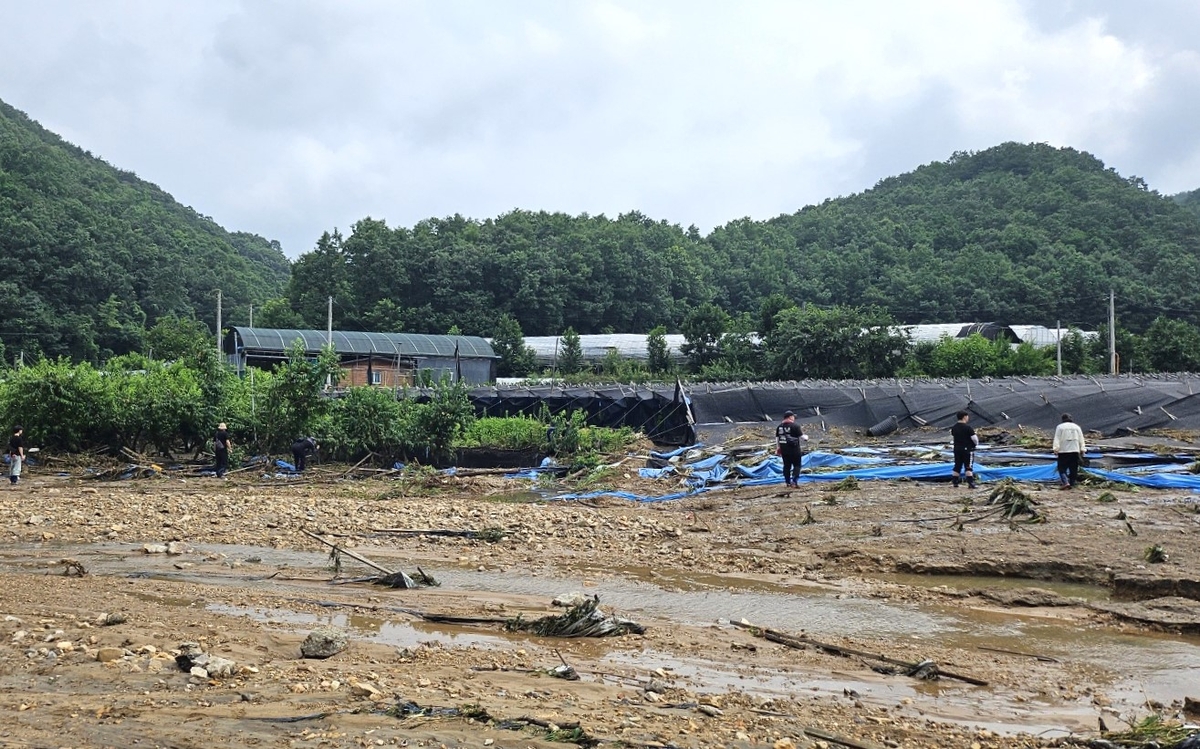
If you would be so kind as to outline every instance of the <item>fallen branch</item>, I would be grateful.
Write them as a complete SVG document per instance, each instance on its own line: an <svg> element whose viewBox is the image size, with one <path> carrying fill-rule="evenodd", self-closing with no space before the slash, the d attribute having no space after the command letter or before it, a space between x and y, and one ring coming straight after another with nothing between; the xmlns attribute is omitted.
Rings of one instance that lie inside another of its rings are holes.
<svg viewBox="0 0 1200 749"><path fill-rule="evenodd" d="M1062 662L1055 658L1036 654L1004 649L985 646L977 646L978 650L1019 656L1033 658L1042 662L1059 663Z"/></svg>
<svg viewBox="0 0 1200 749"><path fill-rule="evenodd" d="M849 747L852 749L882 749L878 745L834 734L818 729L807 727L802 727L802 731L807 735L817 739Z"/></svg>
<svg viewBox="0 0 1200 749"><path fill-rule="evenodd" d="M924 674L943 676L978 686L989 686L987 681L943 670L939 667L929 668L930 662L913 663L885 656L820 642L803 635L793 635L766 628L761 628L744 621L731 621L732 624L770 641L797 649L812 647L836 655L877 661L901 668L909 675Z"/></svg>
<svg viewBox="0 0 1200 749"><path fill-rule="evenodd" d="M365 463L366 461L375 456L375 452L368 452L368 454L352 467L341 474L342 478L346 478L347 477Z"/></svg>
<svg viewBox="0 0 1200 749"><path fill-rule="evenodd" d="M386 568L362 556L341 547L320 537L320 536L302 528L301 527L300 531L311 538L329 547L338 553L343 554L381 572L385 575L393 575L393 571Z"/></svg>

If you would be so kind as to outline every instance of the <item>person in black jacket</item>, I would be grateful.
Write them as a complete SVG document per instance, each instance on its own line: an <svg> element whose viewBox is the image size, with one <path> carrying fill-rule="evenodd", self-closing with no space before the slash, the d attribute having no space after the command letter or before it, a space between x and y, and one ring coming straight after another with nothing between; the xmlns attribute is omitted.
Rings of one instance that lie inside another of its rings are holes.
<svg viewBox="0 0 1200 749"><path fill-rule="evenodd" d="M808 436L803 432L803 428L795 422L795 413L790 410L784 412L783 421L775 429L777 453L782 459L785 482L788 487L797 487L802 461L802 442L808 440Z"/></svg>
<svg viewBox="0 0 1200 749"><path fill-rule="evenodd" d="M221 479L228 470L229 464L229 455L232 444L228 429L226 423L220 422L214 436L215 472L217 477Z"/></svg>
<svg viewBox="0 0 1200 749"><path fill-rule="evenodd" d="M293 463L298 473L302 472L306 469L307 458L316 453L319 447L314 437L309 436L298 439L292 446Z"/></svg>
<svg viewBox="0 0 1200 749"><path fill-rule="evenodd" d="M957 415L957 421L950 429L953 440L953 449L954 463L951 476L953 486L958 487L964 474L969 489L975 489L975 478L973 470L973 454L978 444L978 438L973 428L968 425L969 415L968 411L958 411Z"/></svg>

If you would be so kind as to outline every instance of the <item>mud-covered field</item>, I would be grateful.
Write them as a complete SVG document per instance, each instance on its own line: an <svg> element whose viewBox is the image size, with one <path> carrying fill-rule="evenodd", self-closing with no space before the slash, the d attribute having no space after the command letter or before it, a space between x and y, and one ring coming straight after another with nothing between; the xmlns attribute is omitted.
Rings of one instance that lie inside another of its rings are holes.
<svg viewBox="0 0 1200 749"><path fill-rule="evenodd" d="M971 492L940 484L869 482L840 492L827 485L723 491L661 504L548 502L499 477L438 478L422 484L378 478L343 479L326 467L299 483L240 474L224 479L164 476L111 482L33 472L16 489L0 489L0 614L0 746L467 746L536 747L582 745L677 747L1030 747L1122 727L1149 714L1180 715L1185 697L1200 698L1200 515L1190 493L1089 489L1063 492L1023 486L1044 522L1008 519L986 504L990 486ZM569 640L507 631L504 622L563 613L550 599L573 591L599 597L601 609L643 624L645 634ZM391 571L426 572L442 584L410 591L332 580L378 575L350 552ZM301 643L312 629L328 625L347 633L350 647L327 659L301 658ZM184 672L174 658L185 642L233 663L227 676ZM904 666L931 660L944 675L934 681L908 676ZM337 560L303 528L343 547ZM614 481L653 493L633 472ZM479 621L430 622L417 614L461 617ZM581 677L573 681L554 676L568 665ZM1166 561L1146 561L1152 546L1160 546Z"/></svg>

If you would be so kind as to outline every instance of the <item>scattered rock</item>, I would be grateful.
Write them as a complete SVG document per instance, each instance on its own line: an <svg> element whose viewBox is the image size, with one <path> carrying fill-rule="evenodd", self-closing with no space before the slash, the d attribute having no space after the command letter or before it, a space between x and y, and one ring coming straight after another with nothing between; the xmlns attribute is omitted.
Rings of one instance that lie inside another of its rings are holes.
<svg viewBox="0 0 1200 749"><path fill-rule="evenodd" d="M103 647L98 650L96 654L96 660L102 663L108 663L123 658L125 653L124 648L114 647Z"/></svg>
<svg viewBox="0 0 1200 749"><path fill-rule="evenodd" d="M192 666L189 670L190 675L194 676L201 679L209 679L209 672L204 668L200 666Z"/></svg>
<svg viewBox="0 0 1200 749"><path fill-rule="evenodd" d="M170 555L181 555L189 552L190 548L187 544L180 541L171 541L166 546L166 553Z"/></svg>
<svg viewBox="0 0 1200 749"><path fill-rule="evenodd" d="M351 679L348 684L351 694L360 697L366 697L373 700L379 699L384 696L382 691L372 683L368 681L360 681Z"/></svg>
<svg viewBox="0 0 1200 749"><path fill-rule="evenodd" d="M165 554L168 550L168 546L165 544L148 543L143 546L143 552L149 554Z"/></svg>
<svg viewBox="0 0 1200 749"><path fill-rule="evenodd" d="M562 594L556 597L552 601L552 605L563 607L574 607L585 603L591 599L591 597L581 592L575 591L568 593Z"/></svg>
<svg viewBox="0 0 1200 749"><path fill-rule="evenodd" d="M25 524L35 526L40 525L45 522L46 518L41 515L31 515L25 520Z"/></svg>
<svg viewBox="0 0 1200 749"><path fill-rule="evenodd" d="M311 631L301 645L301 655L306 658L321 659L328 658L341 652L348 647L348 638L342 631L331 627L324 627Z"/></svg>

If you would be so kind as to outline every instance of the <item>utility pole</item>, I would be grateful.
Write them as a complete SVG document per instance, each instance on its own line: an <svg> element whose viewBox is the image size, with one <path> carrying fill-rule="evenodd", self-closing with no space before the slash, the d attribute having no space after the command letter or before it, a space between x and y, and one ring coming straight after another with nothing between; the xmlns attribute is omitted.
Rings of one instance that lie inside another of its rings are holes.
<svg viewBox="0 0 1200 749"><path fill-rule="evenodd" d="M1061 320L1056 320L1056 335L1057 341L1056 346L1057 350L1056 357L1056 369L1058 377L1062 375L1062 333Z"/></svg>
<svg viewBox="0 0 1200 749"><path fill-rule="evenodd" d="M1110 288L1109 313L1109 319L1108 323L1109 333L1110 373L1113 375L1117 374L1118 362L1116 349L1115 326L1115 292Z"/></svg>
<svg viewBox="0 0 1200 749"><path fill-rule="evenodd" d="M222 292L218 288L217 293L216 324L216 349L219 358L222 353Z"/></svg>
<svg viewBox="0 0 1200 749"><path fill-rule="evenodd" d="M249 308L249 322L248 326L253 328L254 324L253 319L254 309L254 305L250 303Z"/></svg>
<svg viewBox="0 0 1200 749"><path fill-rule="evenodd" d="M328 298L327 319L327 347L332 349L332 336L333 314L333 297L331 294ZM326 390L330 389L332 384L330 375L327 375L326 386L325 385Z"/></svg>

